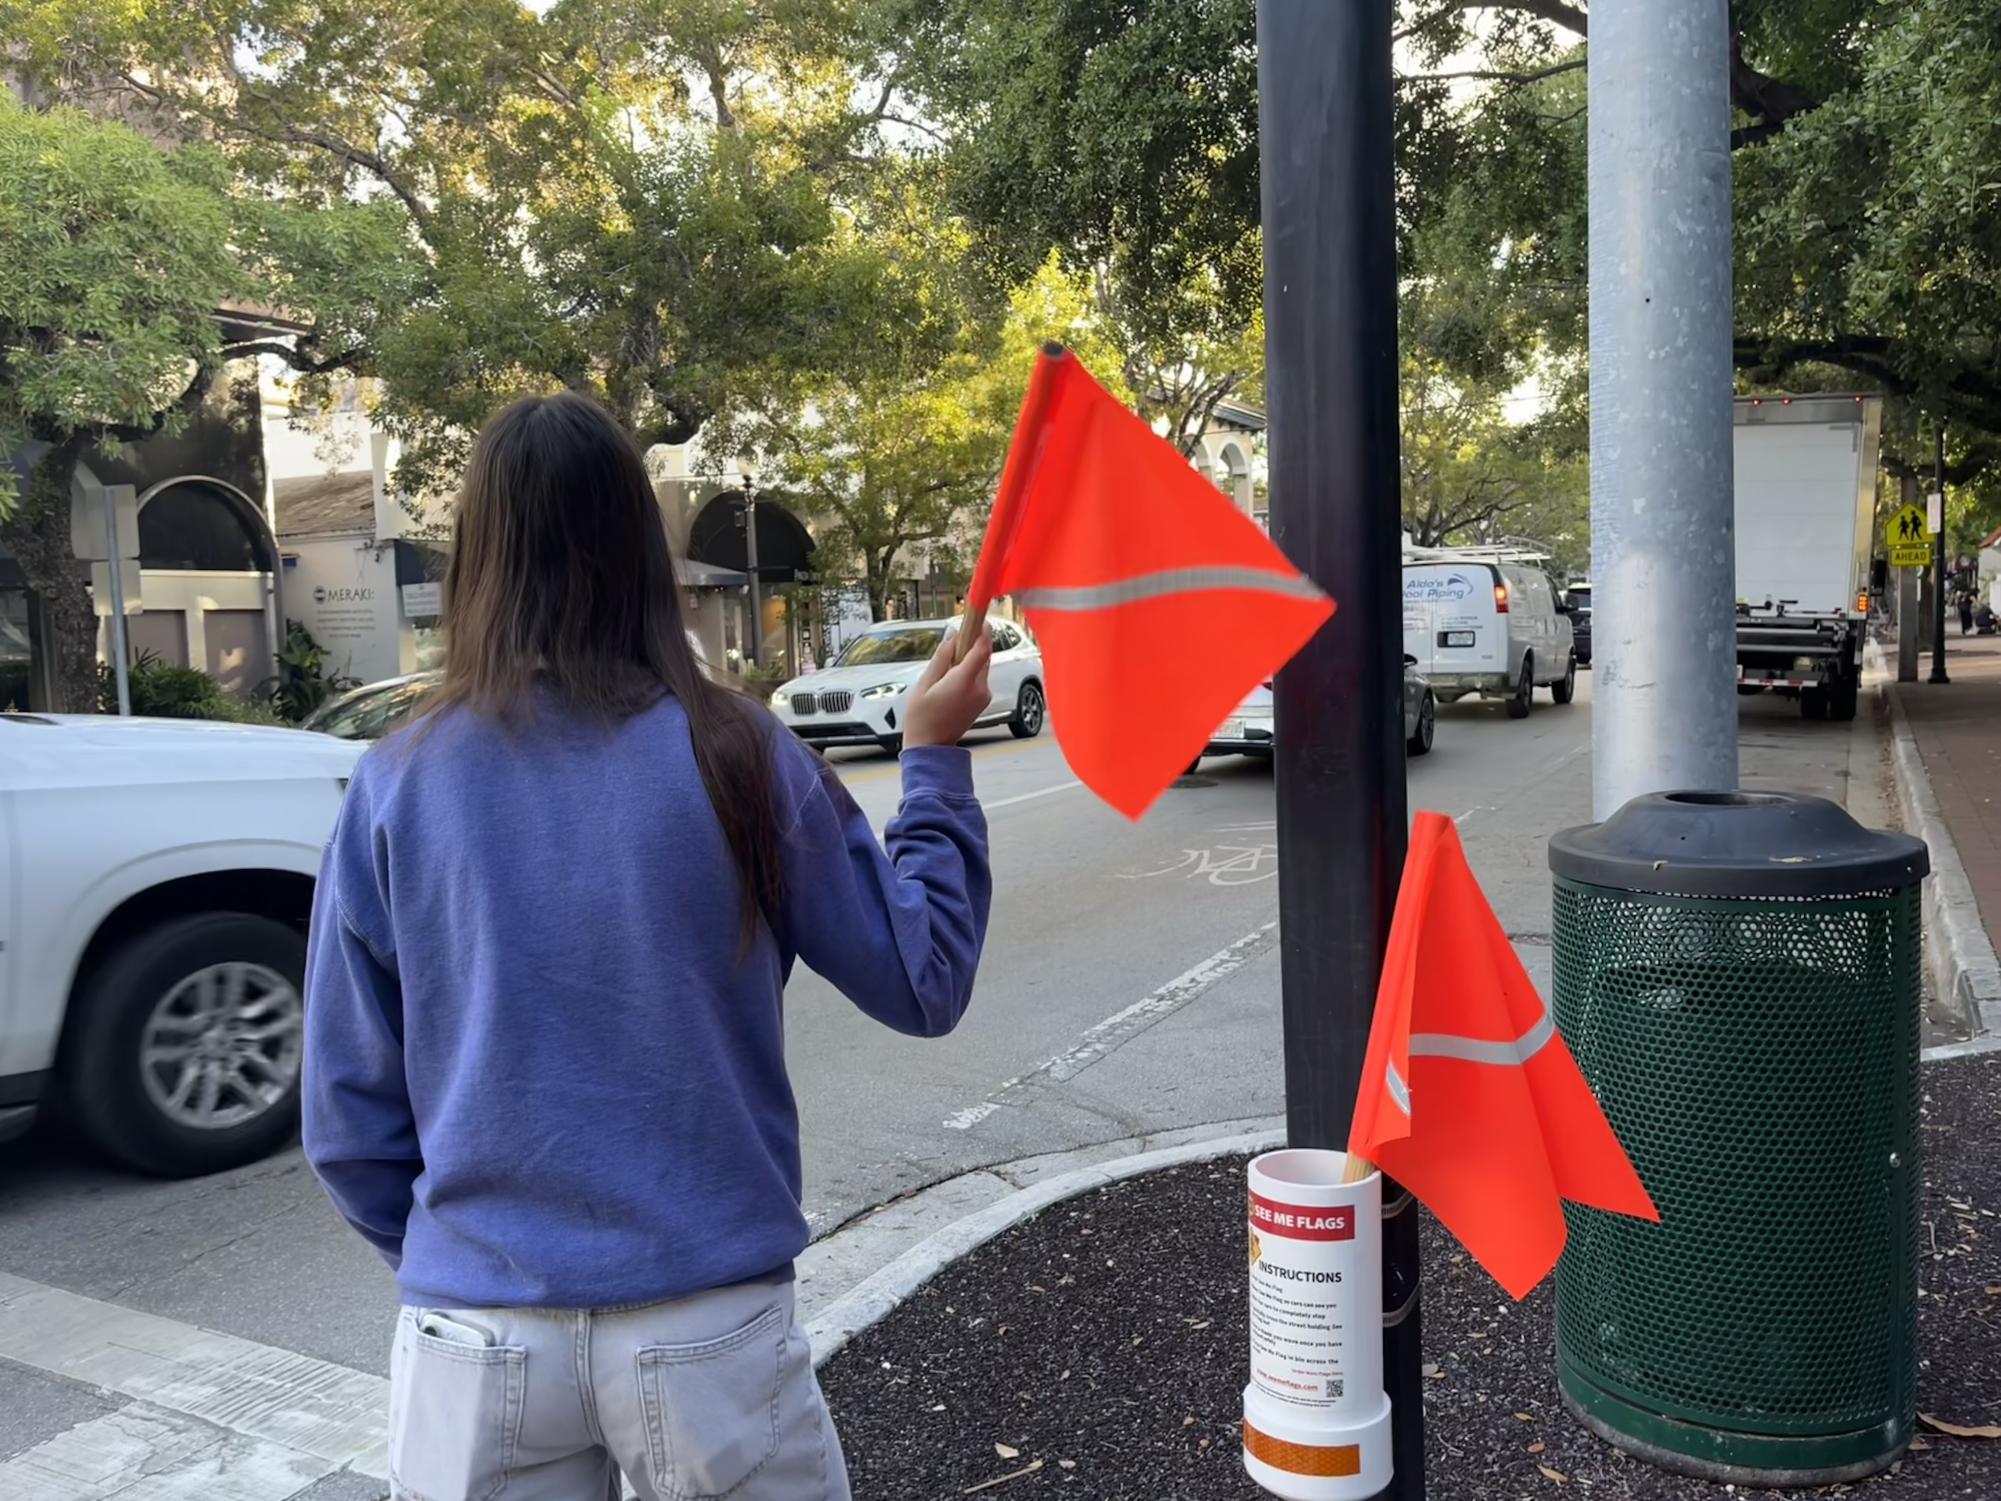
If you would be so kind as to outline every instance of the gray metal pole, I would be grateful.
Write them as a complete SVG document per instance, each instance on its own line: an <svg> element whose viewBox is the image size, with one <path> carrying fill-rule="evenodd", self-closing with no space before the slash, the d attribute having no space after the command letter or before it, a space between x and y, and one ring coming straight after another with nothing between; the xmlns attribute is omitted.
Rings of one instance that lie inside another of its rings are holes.
<svg viewBox="0 0 2001 1501"><path fill-rule="evenodd" d="M1674 788L1724 790L1737 784L1732 427L1732 310L1729 34L1727 0L1599 0L1592 5L1588 87L1591 466L1594 605L1593 799L1596 817L1607 817L1635 795Z"/></svg>
<svg viewBox="0 0 2001 1501"><path fill-rule="evenodd" d="M118 492L132 487L106 486L102 488L110 601L110 633L112 641L113 664L119 714L127 718L132 714L129 678L129 642L122 587L120 548L117 521Z"/></svg>
<svg viewBox="0 0 2001 1501"><path fill-rule="evenodd" d="M1897 600L1898 647L1897 681L1913 683L1919 681L1919 597L1917 570L1898 567Z"/></svg>

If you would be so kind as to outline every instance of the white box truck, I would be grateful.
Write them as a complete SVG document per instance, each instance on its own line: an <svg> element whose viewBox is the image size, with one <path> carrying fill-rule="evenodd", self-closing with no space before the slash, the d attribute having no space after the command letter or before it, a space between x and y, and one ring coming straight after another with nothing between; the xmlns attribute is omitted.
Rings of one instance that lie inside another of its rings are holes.
<svg viewBox="0 0 2001 1501"><path fill-rule="evenodd" d="M1797 697L1807 719L1851 720L1856 716L1867 617L1882 403L1876 396L1738 397L1734 413L1734 509L1739 693L1775 692Z"/></svg>

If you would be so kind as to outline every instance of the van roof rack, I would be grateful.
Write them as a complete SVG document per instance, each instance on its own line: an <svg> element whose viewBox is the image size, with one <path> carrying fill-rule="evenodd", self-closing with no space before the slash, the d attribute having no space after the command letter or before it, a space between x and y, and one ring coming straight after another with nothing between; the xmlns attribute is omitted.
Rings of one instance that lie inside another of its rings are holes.
<svg viewBox="0 0 2001 1501"><path fill-rule="evenodd" d="M1503 538L1491 544L1449 547L1404 547L1403 554L1405 562L1469 562L1492 563L1548 564L1553 556L1546 547L1529 539Z"/></svg>

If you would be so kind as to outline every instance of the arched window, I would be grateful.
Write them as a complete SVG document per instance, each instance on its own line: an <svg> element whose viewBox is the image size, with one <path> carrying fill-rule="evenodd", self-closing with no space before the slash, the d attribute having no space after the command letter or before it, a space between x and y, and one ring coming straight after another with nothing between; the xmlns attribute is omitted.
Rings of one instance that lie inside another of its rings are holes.
<svg viewBox="0 0 2001 1501"><path fill-rule="evenodd" d="M160 489L142 503L138 513L139 556L142 568L228 572L254 572L270 570L262 538L243 514L240 501L217 486L200 480L181 480Z"/></svg>

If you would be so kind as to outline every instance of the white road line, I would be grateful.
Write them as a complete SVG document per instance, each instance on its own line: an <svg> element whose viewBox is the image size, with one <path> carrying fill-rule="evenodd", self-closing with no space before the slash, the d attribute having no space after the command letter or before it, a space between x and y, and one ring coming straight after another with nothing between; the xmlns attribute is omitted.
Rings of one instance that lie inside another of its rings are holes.
<svg viewBox="0 0 2001 1501"><path fill-rule="evenodd" d="M1141 999L1093 1025L1072 1046L1025 1074L1006 1080L978 1104L960 1110L941 1123L947 1129L968 1130L1011 1102L1010 1095L1043 1080L1062 1083L1078 1075L1132 1038L1197 999L1221 981L1270 950L1276 940L1277 921L1265 925L1205 959Z"/></svg>
<svg viewBox="0 0 2001 1501"><path fill-rule="evenodd" d="M298 1455L302 1463L319 1462L322 1475L345 1466L375 1479L386 1479L388 1384L384 1378L290 1351L214 1332L0 1273L0 1356L49 1373L111 1391Z"/></svg>
<svg viewBox="0 0 2001 1501"><path fill-rule="evenodd" d="M0 1495L11 1501L248 1501L286 1501L334 1470L334 1466L299 1451L245 1437L145 1403L136 1403L77 1426L0 1463Z"/></svg>
<svg viewBox="0 0 2001 1501"><path fill-rule="evenodd" d="M993 801L982 801L982 807L989 812L1076 789L1084 785L1080 780L1073 780L1031 792Z"/></svg>

